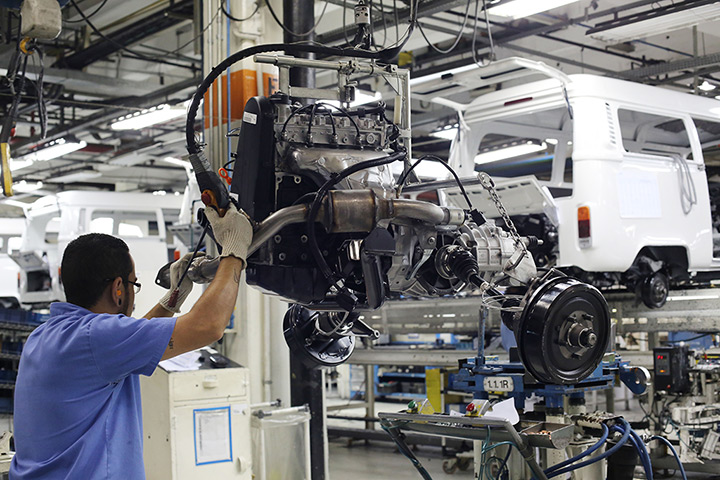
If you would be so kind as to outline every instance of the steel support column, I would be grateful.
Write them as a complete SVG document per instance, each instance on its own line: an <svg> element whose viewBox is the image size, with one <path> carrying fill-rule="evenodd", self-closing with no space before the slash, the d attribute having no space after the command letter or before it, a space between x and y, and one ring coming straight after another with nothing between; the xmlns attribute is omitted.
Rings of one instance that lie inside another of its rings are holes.
<svg viewBox="0 0 720 480"><path fill-rule="evenodd" d="M313 41L315 38L315 34L312 30L315 22L314 13L314 2L311 0L283 0L283 22L286 28L284 31L284 43L293 43L301 41ZM303 68L292 68L290 74L290 85L297 86L315 88L315 75L314 70ZM301 54L300 57L305 58L314 58L314 54Z"/></svg>
<svg viewBox="0 0 720 480"><path fill-rule="evenodd" d="M311 414L310 429L311 468L312 480L324 480L327 476L327 463L326 459L327 445L327 434L325 422L324 381L324 372L318 368L310 368L297 356L291 355L290 359L291 379L291 399L292 405L309 404ZM284 43L290 43L314 40L314 32L311 32L315 21L313 0L283 0ZM290 85L311 88L315 87L315 70L304 68L292 68L290 74ZM305 58L315 58L311 55L301 55ZM310 32L306 35L294 35L293 32L302 34Z"/></svg>

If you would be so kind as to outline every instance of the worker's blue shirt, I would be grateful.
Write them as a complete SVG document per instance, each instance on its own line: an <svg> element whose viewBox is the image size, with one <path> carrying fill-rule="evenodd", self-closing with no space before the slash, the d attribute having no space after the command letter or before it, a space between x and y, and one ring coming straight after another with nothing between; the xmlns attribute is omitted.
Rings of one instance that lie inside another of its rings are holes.
<svg viewBox="0 0 720 480"><path fill-rule="evenodd" d="M21 358L15 393L14 426L16 453L10 468L10 480L51 479L116 479L131 480L144 478L141 399L138 374L151 375L166 349L175 325L176 318L135 319L123 315L97 314L70 303L53 303L50 308L51 318L32 333L25 344Z"/></svg>

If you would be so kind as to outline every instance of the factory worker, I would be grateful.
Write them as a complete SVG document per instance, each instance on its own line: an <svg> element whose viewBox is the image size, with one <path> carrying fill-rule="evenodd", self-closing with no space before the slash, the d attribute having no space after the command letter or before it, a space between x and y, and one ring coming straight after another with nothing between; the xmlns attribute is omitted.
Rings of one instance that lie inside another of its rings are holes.
<svg viewBox="0 0 720 480"><path fill-rule="evenodd" d="M140 287L132 258L124 241L102 233L84 235L71 242L65 250L61 266L61 277L68 303L52 303L50 319L31 334L25 345L20 362L15 394L14 430L16 453L10 468L10 480L48 479L127 480L144 479L141 406L139 375L151 375L160 361L207 345L221 338L235 306L241 274L252 237L252 227L244 214L232 206L223 218L210 209L206 210L216 238L223 247L222 259L213 281L188 313L177 316L179 306L193 288L189 278L177 285L190 256L186 256L171 266L172 288L144 318L131 318L136 288ZM176 288L180 291L175 306L171 308L170 294Z"/></svg>

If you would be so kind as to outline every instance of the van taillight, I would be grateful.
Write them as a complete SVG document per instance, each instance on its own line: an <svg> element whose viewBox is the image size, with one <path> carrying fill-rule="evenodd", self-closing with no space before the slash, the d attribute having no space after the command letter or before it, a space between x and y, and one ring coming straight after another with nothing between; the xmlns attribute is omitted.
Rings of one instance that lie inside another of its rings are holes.
<svg viewBox="0 0 720 480"><path fill-rule="evenodd" d="M17 274L17 281L18 289L20 289L21 285L21 275L19 271Z"/></svg>
<svg viewBox="0 0 720 480"><path fill-rule="evenodd" d="M577 212L578 222L578 230L579 246L582 248L586 248L590 247L592 243L591 240L590 217L590 211L588 206L578 207L578 214Z"/></svg>

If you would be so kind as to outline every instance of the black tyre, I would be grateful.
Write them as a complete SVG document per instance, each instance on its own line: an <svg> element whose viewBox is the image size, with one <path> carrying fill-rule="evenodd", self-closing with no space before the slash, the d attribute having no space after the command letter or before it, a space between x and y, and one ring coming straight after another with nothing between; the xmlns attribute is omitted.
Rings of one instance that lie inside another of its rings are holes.
<svg viewBox="0 0 720 480"><path fill-rule="evenodd" d="M669 278L663 273L658 271L646 277L641 286L641 297L644 304L650 308L661 308L666 303L669 290Z"/></svg>

